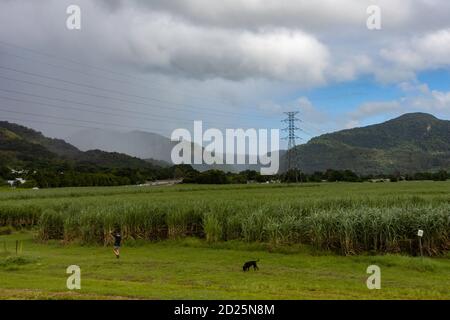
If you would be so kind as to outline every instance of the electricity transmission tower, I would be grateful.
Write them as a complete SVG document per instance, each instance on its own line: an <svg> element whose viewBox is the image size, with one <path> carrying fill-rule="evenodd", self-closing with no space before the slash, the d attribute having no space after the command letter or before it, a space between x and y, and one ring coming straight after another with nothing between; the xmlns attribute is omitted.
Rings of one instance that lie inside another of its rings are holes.
<svg viewBox="0 0 450 320"><path fill-rule="evenodd" d="M296 123L302 121L295 116L300 112L296 111L294 112L284 112L287 116L287 118L281 121L287 123L287 127L281 130L289 132L287 136L282 139L288 140L288 148L287 152L288 162L288 166L287 171L291 170L292 168L293 161L297 161L296 160L293 154L293 150L295 150L296 143L296 139L302 139L296 135L296 131L302 130L296 126ZM295 178L298 180L298 177Z"/></svg>

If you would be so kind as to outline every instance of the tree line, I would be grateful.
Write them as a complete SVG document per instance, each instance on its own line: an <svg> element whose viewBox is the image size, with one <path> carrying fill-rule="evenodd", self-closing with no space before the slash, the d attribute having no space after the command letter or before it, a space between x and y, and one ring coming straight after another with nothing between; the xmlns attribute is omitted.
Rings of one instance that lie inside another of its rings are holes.
<svg viewBox="0 0 450 320"><path fill-rule="evenodd" d="M184 183L209 184L221 184L246 183L253 182L257 183L276 182L292 183L309 182L343 182L386 181L397 182L403 180L427 180L444 181L450 178L450 174L443 170L434 173L429 172L401 175L400 173L390 174L366 175L359 175L350 170L336 170L330 169L323 172L318 171L311 174L307 174L297 169L292 169L283 173L275 175L262 175L258 172L253 170L248 170L237 173L228 173L218 170L210 170L203 172L199 172L195 170L191 170L183 180Z"/></svg>
<svg viewBox="0 0 450 320"><path fill-rule="evenodd" d="M128 168L105 168L94 165L88 164L73 166L63 164L51 166L44 168L40 167L36 169L32 167L24 167L14 172L8 166L0 166L0 185L7 185L7 181L15 181L13 186L24 188L32 188L36 187L41 188L76 187L99 186L113 186L142 184L151 181L177 178L181 178L186 175L186 171L193 170L190 166L187 167L183 165L168 167ZM21 178L27 181L23 184L15 179Z"/></svg>
<svg viewBox="0 0 450 320"><path fill-rule="evenodd" d="M183 183L202 184L235 184L281 182L288 183L317 182L359 182L370 181L381 182L386 181L395 182L403 180L427 180L444 181L450 178L450 174L444 170L436 172L422 172L403 175L399 174L359 175L350 170L334 170L330 169L323 172L305 173L297 169L293 169L277 175L261 175L258 171L248 170L237 173L226 172L219 170L210 170L202 172L196 170L189 165L177 165L169 167L158 167L133 169L127 168L103 168L93 165L72 166L59 166L35 169L27 168L18 173L5 166L0 166L0 185L7 185L6 181L21 178L27 181L23 184L17 181L14 186L25 188L31 188L35 187L43 188L98 186L113 186L142 184L151 181L170 179L180 179Z"/></svg>

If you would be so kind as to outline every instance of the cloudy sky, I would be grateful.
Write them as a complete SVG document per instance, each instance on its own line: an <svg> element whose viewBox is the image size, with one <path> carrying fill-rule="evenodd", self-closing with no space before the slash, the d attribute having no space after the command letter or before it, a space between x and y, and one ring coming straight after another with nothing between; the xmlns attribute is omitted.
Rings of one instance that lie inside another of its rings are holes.
<svg viewBox="0 0 450 320"><path fill-rule="evenodd" d="M407 112L419 111L432 113L441 118L450 119L450 2L446 0L204 0L40 0L0 0L0 118L36 128L48 135L63 138L82 128L104 128L124 131L143 130L169 135L176 128L192 128L192 120L203 120L206 127L225 128L282 128L283 111L300 111L303 141L322 133L379 122ZM66 29L67 7L73 3L81 8L81 30ZM366 25L367 7L377 5L381 10L381 30L369 30Z"/></svg>

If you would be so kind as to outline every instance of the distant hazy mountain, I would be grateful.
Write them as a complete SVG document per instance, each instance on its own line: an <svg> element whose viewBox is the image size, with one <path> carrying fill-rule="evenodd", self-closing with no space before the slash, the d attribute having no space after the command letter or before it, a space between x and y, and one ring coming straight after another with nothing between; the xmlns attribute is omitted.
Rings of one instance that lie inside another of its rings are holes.
<svg viewBox="0 0 450 320"><path fill-rule="evenodd" d="M138 131L126 132L122 132L94 129L86 129L75 134L67 138L67 141L83 151L97 149L110 152L118 152L142 159L152 159L164 161L170 163L171 161L171 150L176 143L170 141L170 139L161 135L153 133Z"/></svg>
<svg viewBox="0 0 450 320"><path fill-rule="evenodd" d="M167 138L156 134L137 131L126 133L98 130L85 130L69 139L74 142L78 141L75 146L61 139L54 139L46 137L41 133L29 128L12 123L0 121L0 165L17 166L32 164L39 167L44 167L68 161L80 164L94 164L101 167L114 168L146 168L151 166L162 167L170 165L172 147L179 142L172 142ZM251 169L259 170L259 165L211 165L201 164L192 166L199 171L214 169L235 172ZM190 142L185 143L192 147ZM152 159L153 156L159 160Z"/></svg>
<svg viewBox="0 0 450 320"><path fill-rule="evenodd" d="M349 169L361 174L391 173L396 172L403 173L425 171L434 171L442 169L450 170L450 121L441 120L429 114L423 113L411 113L383 123L360 128L356 128L323 135L312 139L308 143L301 145L290 151L296 166L305 172L323 171L329 169ZM287 157L286 154L283 158L283 168L286 168Z"/></svg>
<svg viewBox="0 0 450 320"><path fill-rule="evenodd" d="M61 163L65 161L69 161L73 163L81 163L94 164L98 166L112 168L147 168L154 165L147 161L121 153L113 152L107 152L99 150L91 150L85 153L63 140L49 138L34 130L23 126L8 122L0 121L0 164L9 166L33 164L40 167L44 167L51 164Z"/></svg>
<svg viewBox="0 0 450 320"><path fill-rule="evenodd" d="M112 131L96 129L85 129L67 138L66 140L81 150L85 151L93 149L97 149L110 152L118 152L142 159L152 159L166 162L166 164L172 164L171 157L172 148L179 142L173 142L168 138L158 134L140 131L124 132ZM251 168L259 171L259 165L207 165L205 164L197 165L192 166L199 171L203 171L213 169L217 169L225 171L238 172ZM153 161L154 164L163 165L162 163Z"/></svg>

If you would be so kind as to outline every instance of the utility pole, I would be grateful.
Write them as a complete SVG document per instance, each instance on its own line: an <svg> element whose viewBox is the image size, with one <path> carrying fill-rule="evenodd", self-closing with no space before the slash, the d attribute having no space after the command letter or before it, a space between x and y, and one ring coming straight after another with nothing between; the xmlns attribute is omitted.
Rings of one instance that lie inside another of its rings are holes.
<svg viewBox="0 0 450 320"><path fill-rule="evenodd" d="M290 112L284 112L287 116L287 118L281 121L287 123L287 127L281 130L285 131L289 132L288 133L287 137L282 138L289 141L288 142L288 148L287 152L288 162L288 167L287 171L291 170L292 168L293 161L298 160L294 158L292 152L296 145L296 139L300 139L300 137L296 135L296 131L302 130L300 128L296 126L296 123L302 121L295 116L300 112L296 111L292 111ZM296 180L298 183L298 177L296 172Z"/></svg>

